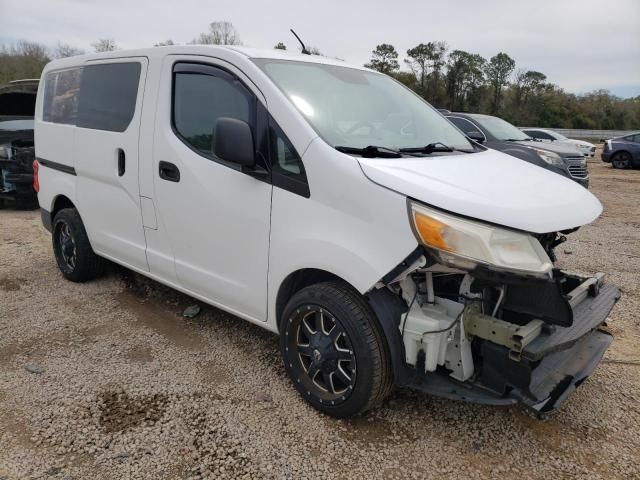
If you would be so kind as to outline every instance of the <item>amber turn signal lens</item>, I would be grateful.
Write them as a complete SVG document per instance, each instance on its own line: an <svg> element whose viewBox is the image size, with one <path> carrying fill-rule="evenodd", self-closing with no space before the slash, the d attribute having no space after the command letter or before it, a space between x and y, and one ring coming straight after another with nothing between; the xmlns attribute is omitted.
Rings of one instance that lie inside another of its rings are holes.
<svg viewBox="0 0 640 480"><path fill-rule="evenodd" d="M445 251L451 251L453 250L447 243L444 237L444 231L447 226L443 223L435 219L416 212L415 215L415 226L423 242L427 245Z"/></svg>

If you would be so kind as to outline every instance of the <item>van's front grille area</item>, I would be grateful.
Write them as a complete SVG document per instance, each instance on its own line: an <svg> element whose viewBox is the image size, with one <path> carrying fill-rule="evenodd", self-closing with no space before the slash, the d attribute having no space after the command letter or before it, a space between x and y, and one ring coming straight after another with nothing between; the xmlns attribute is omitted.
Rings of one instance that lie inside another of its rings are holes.
<svg viewBox="0 0 640 480"><path fill-rule="evenodd" d="M587 166L584 157L570 157L566 159L568 167L569 172L572 177L579 178L587 178L588 174Z"/></svg>

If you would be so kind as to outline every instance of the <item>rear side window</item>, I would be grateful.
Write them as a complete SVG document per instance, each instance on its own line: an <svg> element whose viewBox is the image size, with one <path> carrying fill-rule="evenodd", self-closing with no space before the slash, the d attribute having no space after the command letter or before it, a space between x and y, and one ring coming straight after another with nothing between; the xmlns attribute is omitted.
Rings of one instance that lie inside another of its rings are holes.
<svg viewBox="0 0 640 480"><path fill-rule="evenodd" d="M75 124L78 111L78 95L82 73L82 68L75 68L46 74L45 83L43 113L43 120L49 122L73 125Z"/></svg>
<svg viewBox="0 0 640 480"><path fill-rule="evenodd" d="M135 111L141 67L140 63L136 62L129 63L99 64L83 67L79 96L79 104L76 126L85 128L118 132L122 132L126 130L133 117Z"/></svg>
<svg viewBox="0 0 640 480"><path fill-rule="evenodd" d="M173 120L175 130L185 143L204 156L213 157L212 147L214 140L216 122L218 118L227 117L241 120L249 124L255 132L255 99L252 94L236 77L222 69L196 64L178 64L174 69Z"/></svg>
<svg viewBox="0 0 640 480"><path fill-rule="evenodd" d="M44 121L62 124L75 125L79 127L117 132L125 131L132 119L135 111L141 67L139 62L90 65L47 74L45 81L43 116Z"/></svg>

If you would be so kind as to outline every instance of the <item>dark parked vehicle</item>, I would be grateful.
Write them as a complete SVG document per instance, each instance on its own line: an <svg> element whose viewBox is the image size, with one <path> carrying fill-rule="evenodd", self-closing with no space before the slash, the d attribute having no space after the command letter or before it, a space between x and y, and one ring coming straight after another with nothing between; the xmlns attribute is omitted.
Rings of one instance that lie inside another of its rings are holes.
<svg viewBox="0 0 640 480"><path fill-rule="evenodd" d="M588 188L589 179L586 161L581 152L573 148L534 140L515 126L498 117L480 114L450 112L443 115L471 139L488 147L508 154L547 169L571 179Z"/></svg>
<svg viewBox="0 0 640 480"><path fill-rule="evenodd" d="M610 162L614 168L625 169L635 167L640 167L640 132L634 134L618 137L605 141L602 154L602 160L605 162Z"/></svg>
<svg viewBox="0 0 640 480"><path fill-rule="evenodd" d="M37 201L36 193L33 188L33 163L35 159L34 140L34 119L35 103L38 85L38 80L19 80L0 87L0 207L4 206L6 201L12 201L18 206L24 207L37 206Z"/></svg>

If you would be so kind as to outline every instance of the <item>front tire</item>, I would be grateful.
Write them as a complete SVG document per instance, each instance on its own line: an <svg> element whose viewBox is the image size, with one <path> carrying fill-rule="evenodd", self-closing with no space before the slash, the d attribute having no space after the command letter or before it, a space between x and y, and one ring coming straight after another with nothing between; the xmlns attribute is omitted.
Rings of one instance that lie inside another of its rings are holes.
<svg viewBox="0 0 640 480"><path fill-rule="evenodd" d="M103 273L103 260L95 254L91 246L79 213L75 208L65 208L56 213L52 227L52 235L53 249L57 264L64 277L73 282L84 282L96 278Z"/></svg>
<svg viewBox="0 0 640 480"><path fill-rule="evenodd" d="M612 159L612 166L617 169L628 169L631 165L631 155L626 152L620 152L615 155Z"/></svg>
<svg viewBox="0 0 640 480"><path fill-rule="evenodd" d="M326 282L307 287L296 293L286 305L281 321L280 336L281 352L286 370L295 387L306 401L319 411L336 418L344 418L360 414L380 403L388 394L392 385L391 365L386 342L373 312L364 298L352 288L339 282Z"/></svg>

